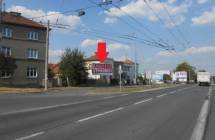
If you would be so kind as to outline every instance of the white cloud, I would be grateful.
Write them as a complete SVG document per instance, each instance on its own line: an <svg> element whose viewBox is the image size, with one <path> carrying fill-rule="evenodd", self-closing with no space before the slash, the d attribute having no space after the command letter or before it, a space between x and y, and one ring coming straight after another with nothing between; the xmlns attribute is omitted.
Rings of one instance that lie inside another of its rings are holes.
<svg viewBox="0 0 215 140"><path fill-rule="evenodd" d="M153 11L148 7L144 0L135 0L137 1L132 1L126 5L121 7L122 11L116 8L112 8L111 7L110 12L106 12L107 16L105 20L111 20L108 18L113 18L122 16L126 16L127 14L140 18L144 18L154 22L158 21L158 19L154 13L153 10L154 11L165 21L166 26L168 26L169 27L178 25L184 22L185 19L184 14L187 13L188 9L192 4L192 0L185 0L185 2L182 2L180 5L176 4L176 0L169 0L166 2L159 2L159 0L152 0L147 2L150 7L152 7ZM165 13L164 7L167 9L174 21L174 24L172 24L171 20L166 12Z"/></svg>
<svg viewBox="0 0 215 140"><path fill-rule="evenodd" d="M104 23L112 24L116 22L117 20L114 18L106 17Z"/></svg>
<svg viewBox="0 0 215 140"><path fill-rule="evenodd" d="M210 0L197 0L198 5L199 4L203 4L208 2Z"/></svg>
<svg viewBox="0 0 215 140"><path fill-rule="evenodd" d="M59 50L49 50L49 56L52 57L59 57L66 51L62 50L58 49Z"/></svg>
<svg viewBox="0 0 215 140"><path fill-rule="evenodd" d="M125 56L117 56L113 59L117 61L122 61L127 59L132 60L131 58L127 58L129 57L127 56L123 55Z"/></svg>
<svg viewBox="0 0 215 140"><path fill-rule="evenodd" d="M36 17L40 17L41 18L36 18L33 20L38 21L47 22L47 20L50 20L51 23L56 23L56 22L58 18L58 23L61 24L63 24L70 25L72 30L74 28L80 23L80 18L78 16L70 15L66 15L62 14L59 12L54 11L50 11L46 12L40 9L37 10L29 9L23 6L13 6L9 8L8 7L7 11L13 11L22 13L23 16L30 18ZM45 16L43 15L53 15L51 16L42 17L40 16Z"/></svg>
<svg viewBox="0 0 215 140"><path fill-rule="evenodd" d="M81 42L81 47L85 47L84 48L88 47L97 46L97 44L99 41L103 41L101 39L99 40L90 39L86 39Z"/></svg>
<svg viewBox="0 0 215 140"><path fill-rule="evenodd" d="M108 48L109 52L113 52L123 50L127 50L131 48L128 46L128 45L120 43L112 43L108 45Z"/></svg>
<svg viewBox="0 0 215 140"><path fill-rule="evenodd" d="M189 48L184 51L178 52L174 52L162 51L157 54L157 56L167 56L165 57L174 56L178 56L191 55L204 54L211 53L215 53L215 46L207 46L205 47L200 47L196 48L198 47L193 47Z"/></svg>
<svg viewBox="0 0 215 140"><path fill-rule="evenodd" d="M61 55L66 51L59 49L55 49L57 50L49 50L49 62L54 63L58 63Z"/></svg>
<svg viewBox="0 0 215 140"><path fill-rule="evenodd" d="M113 52L121 50L127 50L131 48L128 46L128 45L120 43L107 43L107 50L111 52ZM83 40L81 43L81 47L85 47L84 48L88 47L97 46L97 43L100 41L104 41L102 40L87 39Z"/></svg>
<svg viewBox="0 0 215 140"><path fill-rule="evenodd" d="M211 24L215 24L215 7L213 7L211 11L206 11L202 13L199 17L196 17L192 18L192 20L193 24L198 25L204 25Z"/></svg>
<svg viewBox="0 0 215 140"><path fill-rule="evenodd" d="M174 53L170 53L166 51L162 51L151 57L147 58L142 61L142 63L146 69L151 70L168 69L172 70L175 69L176 65L184 61L186 61L191 64L191 65L196 67L199 69L205 69L209 71L214 73L215 69L214 65L212 62L213 58L215 54L215 46L207 46L203 47L193 47L183 51Z"/></svg>

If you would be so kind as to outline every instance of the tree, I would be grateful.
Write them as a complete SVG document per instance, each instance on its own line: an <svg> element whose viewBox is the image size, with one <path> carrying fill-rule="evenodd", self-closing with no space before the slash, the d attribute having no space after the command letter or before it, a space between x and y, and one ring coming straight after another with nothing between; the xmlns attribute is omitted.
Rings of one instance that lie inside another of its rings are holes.
<svg viewBox="0 0 215 140"><path fill-rule="evenodd" d="M212 77L213 83L215 83L215 76Z"/></svg>
<svg viewBox="0 0 215 140"><path fill-rule="evenodd" d="M67 48L64 53L63 55L62 53L61 59L59 65L60 65L60 69L63 75L63 77L65 77L67 81L67 85L70 86L70 83L75 86L80 84L86 81L88 73L86 71L85 63L84 58L84 54L77 49L72 50L68 48Z"/></svg>
<svg viewBox="0 0 215 140"><path fill-rule="evenodd" d="M163 80L166 81L171 81L172 79L170 75L166 74L163 75Z"/></svg>
<svg viewBox="0 0 215 140"><path fill-rule="evenodd" d="M145 79L144 78L142 75L139 75L137 78L138 83L144 84Z"/></svg>
<svg viewBox="0 0 215 140"><path fill-rule="evenodd" d="M192 66L188 63L187 62L183 62L183 63L177 65L175 72L176 71L186 71L188 74L188 81L192 80L190 79L195 80L196 78L196 73L195 72L196 68Z"/></svg>
<svg viewBox="0 0 215 140"><path fill-rule="evenodd" d="M12 76L13 75L15 70L17 67L15 59L11 57L7 57L2 53L0 53L0 73L5 72L12 74L10 75Z"/></svg>
<svg viewBox="0 0 215 140"><path fill-rule="evenodd" d="M48 68L48 78L51 79L55 76L54 71L53 73L52 69Z"/></svg>

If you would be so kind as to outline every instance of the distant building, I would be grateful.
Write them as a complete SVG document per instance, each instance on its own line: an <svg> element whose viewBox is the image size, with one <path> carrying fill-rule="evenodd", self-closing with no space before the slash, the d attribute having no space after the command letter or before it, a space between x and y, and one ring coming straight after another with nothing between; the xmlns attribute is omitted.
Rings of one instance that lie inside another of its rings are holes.
<svg viewBox="0 0 215 140"><path fill-rule="evenodd" d="M88 74L88 79L100 80L103 83L108 83L108 84L110 83L112 78L113 78L114 68L114 60L110 58L107 58L103 64L101 64L99 60L96 56L92 56L87 58L86 57L85 62Z"/></svg>
<svg viewBox="0 0 215 140"><path fill-rule="evenodd" d="M122 80L124 83L125 84L134 84L135 82L135 62L132 61L128 59L127 59L123 61L115 61L114 64L114 77L118 79L119 79L119 66L121 65L122 72L121 76ZM138 76L138 72L139 66L140 65L136 64L136 76Z"/></svg>
<svg viewBox="0 0 215 140"><path fill-rule="evenodd" d="M62 86L62 76L61 78L62 75L60 71L59 64L49 64L48 66L50 70L51 70L54 75L54 76L52 80L52 84L55 86Z"/></svg>
<svg viewBox="0 0 215 140"><path fill-rule="evenodd" d="M164 83L164 79L163 78L165 74L168 75L172 76L171 75L171 71L169 70L156 70L158 71L154 71L154 73L152 75L152 82L155 83L159 83L157 84Z"/></svg>
<svg viewBox="0 0 215 140"><path fill-rule="evenodd" d="M132 61L128 59L127 59L123 61L114 61L114 59L108 58L106 60L104 63L105 64L101 64L99 60L96 56L92 56L90 57L85 59L88 75L88 79L92 79L99 80L103 79L104 80L109 84L112 79L116 79L119 80L119 67L121 64L122 71L122 75L121 73L122 80L124 83L125 84L130 84L134 83L135 77L135 63ZM138 63L136 66L136 73L138 76Z"/></svg>
<svg viewBox="0 0 215 140"><path fill-rule="evenodd" d="M0 79L0 85L29 85L42 86L43 81L44 77L45 61L46 36L46 27L36 22L22 16L21 13L13 12L2 12L1 17L1 22L0 26L1 34L0 48L1 52L5 54L6 56L10 56L16 59L16 63L18 67L15 71L13 76L9 73L5 72L1 72Z"/></svg>

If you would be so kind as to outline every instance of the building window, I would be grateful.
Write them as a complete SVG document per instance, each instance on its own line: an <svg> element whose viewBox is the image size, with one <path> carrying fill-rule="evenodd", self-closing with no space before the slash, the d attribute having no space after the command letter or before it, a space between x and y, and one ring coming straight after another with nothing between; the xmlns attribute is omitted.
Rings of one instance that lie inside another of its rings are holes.
<svg viewBox="0 0 215 140"><path fill-rule="evenodd" d="M11 73L9 73L6 71L1 71L0 74L0 78L10 78L11 77Z"/></svg>
<svg viewBox="0 0 215 140"><path fill-rule="evenodd" d="M27 70L27 77L30 78L37 78L38 74L37 69L32 67L28 67Z"/></svg>
<svg viewBox="0 0 215 140"><path fill-rule="evenodd" d="M7 57L11 56L11 48L5 47L1 47L0 50L0 52L4 54L5 57Z"/></svg>
<svg viewBox="0 0 215 140"><path fill-rule="evenodd" d="M37 32L29 32L28 35L28 39L31 40L38 40L39 36L39 33Z"/></svg>
<svg viewBox="0 0 215 140"><path fill-rule="evenodd" d="M30 48L28 48L27 56L28 55L27 57L30 59L38 59L38 50Z"/></svg>
<svg viewBox="0 0 215 140"><path fill-rule="evenodd" d="M12 29L10 28L3 28L2 31L2 36L4 37L11 38L12 36Z"/></svg>

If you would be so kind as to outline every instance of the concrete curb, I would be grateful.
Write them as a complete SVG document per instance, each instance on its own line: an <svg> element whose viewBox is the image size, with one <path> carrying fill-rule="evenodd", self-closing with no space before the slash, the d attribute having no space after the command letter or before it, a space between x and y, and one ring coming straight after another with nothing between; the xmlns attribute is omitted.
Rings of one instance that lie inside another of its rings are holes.
<svg viewBox="0 0 215 140"><path fill-rule="evenodd" d="M208 93L207 97L204 102L200 112L199 116L197 120L197 122L195 126L192 134L190 140L203 140L205 132L208 119L209 112L211 99L212 95L211 97L212 91L212 86L211 86Z"/></svg>

